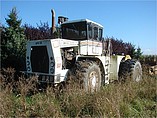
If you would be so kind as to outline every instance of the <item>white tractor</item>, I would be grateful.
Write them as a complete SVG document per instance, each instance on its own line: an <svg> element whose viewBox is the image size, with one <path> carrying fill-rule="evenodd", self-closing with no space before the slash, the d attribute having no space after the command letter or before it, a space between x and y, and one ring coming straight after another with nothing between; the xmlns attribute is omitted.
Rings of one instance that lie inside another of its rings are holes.
<svg viewBox="0 0 157 118"><path fill-rule="evenodd" d="M27 42L26 63L26 73L29 75L34 75L38 76L40 83L51 83L55 86L67 81L70 73L76 76L72 79L78 79L82 81L82 85L85 91L91 91L91 92L99 90L102 85L107 84L115 80L125 80L127 75L136 82L142 79L142 70L140 62L132 59L128 56L120 56L111 54L111 45L109 40L108 48L105 41L102 36L103 32L103 26L97 23L87 19L80 19L82 20L66 21L61 23L61 38L48 39L44 40L33 40Z"/></svg>

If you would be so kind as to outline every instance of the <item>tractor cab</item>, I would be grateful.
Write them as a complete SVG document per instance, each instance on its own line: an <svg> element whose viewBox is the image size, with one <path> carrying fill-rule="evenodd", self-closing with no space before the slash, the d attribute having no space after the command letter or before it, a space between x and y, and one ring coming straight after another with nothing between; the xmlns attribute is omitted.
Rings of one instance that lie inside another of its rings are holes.
<svg viewBox="0 0 157 118"><path fill-rule="evenodd" d="M78 40L76 41L86 40L90 40L101 41L102 39L103 30L103 26L97 23L87 19L82 19L80 20L68 21L63 23L62 25L61 23L62 37L63 39Z"/></svg>
<svg viewBox="0 0 157 118"><path fill-rule="evenodd" d="M79 51L80 55L102 55L102 42L103 26L97 23L87 19L80 19L82 20L67 21L61 24L62 38L62 39L66 39L76 41L80 42L79 43Z"/></svg>

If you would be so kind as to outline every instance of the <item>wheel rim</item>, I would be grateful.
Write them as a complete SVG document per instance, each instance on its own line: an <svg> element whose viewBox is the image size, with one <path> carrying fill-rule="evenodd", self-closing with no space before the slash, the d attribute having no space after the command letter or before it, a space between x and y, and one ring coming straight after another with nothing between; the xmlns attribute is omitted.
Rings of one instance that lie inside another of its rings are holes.
<svg viewBox="0 0 157 118"><path fill-rule="evenodd" d="M93 92L96 91L99 77L98 78L98 73L97 75L96 71L92 71L89 75L89 84L88 82L89 86L89 90Z"/></svg>
<svg viewBox="0 0 157 118"><path fill-rule="evenodd" d="M139 65L135 67L135 69L134 76L133 76L135 80L136 82L137 80L137 82L141 80L142 76L142 71L140 66Z"/></svg>

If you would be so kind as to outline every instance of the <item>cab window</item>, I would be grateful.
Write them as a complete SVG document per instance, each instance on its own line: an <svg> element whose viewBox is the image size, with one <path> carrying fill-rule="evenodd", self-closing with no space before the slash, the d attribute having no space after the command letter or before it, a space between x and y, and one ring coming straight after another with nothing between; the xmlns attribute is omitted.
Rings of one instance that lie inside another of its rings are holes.
<svg viewBox="0 0 157 118"><path fill-rule="evenodd" d="M90 26L89 25L88 30L89 39L92 39L92 26Z"/></svg>
<svg viewBox="0 0 157 118"><path fill-rule="evenodd" d="M103 30L101 29L99 29L99 40L102 40L102 36Z"/></svg>
<svg viewBox="0 0 157 118"><path fill-rule="evenodd" d="M94 39L97 40L98 40L98 28L96 27L94 27Z"/></svg>

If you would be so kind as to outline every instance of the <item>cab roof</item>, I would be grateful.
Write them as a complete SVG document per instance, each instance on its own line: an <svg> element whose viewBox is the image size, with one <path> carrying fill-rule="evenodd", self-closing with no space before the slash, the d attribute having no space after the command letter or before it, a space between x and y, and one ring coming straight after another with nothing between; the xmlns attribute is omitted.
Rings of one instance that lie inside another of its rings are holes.
<svg viewBox="0 0 157 118"><path fill-rule="evenodd" d="M74 23L86 21L88 23L92 23L98 25L98 26L103 28L104 27L100 24L88 19L79 19L81 20L77 20L67 21L61 24L65 24Z"/></svg>

